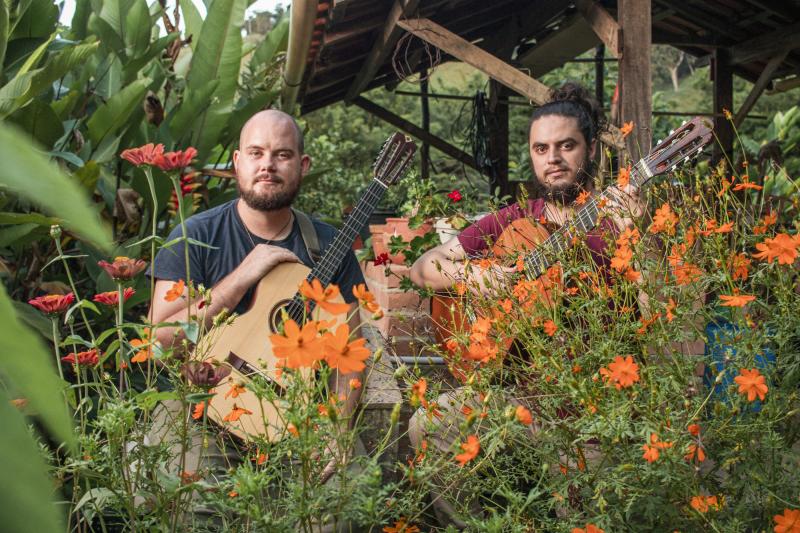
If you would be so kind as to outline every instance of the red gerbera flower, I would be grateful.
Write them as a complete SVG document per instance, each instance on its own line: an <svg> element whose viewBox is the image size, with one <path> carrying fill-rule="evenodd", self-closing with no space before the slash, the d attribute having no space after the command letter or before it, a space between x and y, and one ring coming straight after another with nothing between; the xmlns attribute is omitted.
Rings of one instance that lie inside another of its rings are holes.
<svg viewBox="0 0 800 533"><path fill-rule="evenodd" d="M132 259L121 256L115 258L113 263L109 263L105 261L99 261L98 264L108 273L110 277L116 281L125 280L130 280L146 268L146 262L139 259Z"/></svg>
<svg viewBox="0 0 800 533"><path fill-rule="evenodd" d="M166 172L177 169L182 169L188 166L197 155L197 149L190 147L183 151L176 151L164 153L156 158L154 159L154 165Z"/></svg>
<svg viewBox="0 0 800 533"><path fill-rule="evenodd" d="M87 351L75 353L71 353L66 356L61 358L62 361L67 363L76 364L80 366L94 366L98 364L99 358L97 349L92 349Z"/></svg>
<svg viewBox="0 0 800 533"><path fill-rule="evenodd" d="M154 145L153 143L149 143L140 147L125 150L121 153L121 157L136 166L147 165L154 165L156 160L164 154L164 148L163 144Z"/></svg>
<svg viewBox="0 0 800 533"><path fill-rule="evenodd" d="M119 301L119 296L118 291L110 291L96 294L93 298L94 302L109 306L116 306ZM129 287L124 289L123 298L125 302L135 293L135 289Z"/></svg>

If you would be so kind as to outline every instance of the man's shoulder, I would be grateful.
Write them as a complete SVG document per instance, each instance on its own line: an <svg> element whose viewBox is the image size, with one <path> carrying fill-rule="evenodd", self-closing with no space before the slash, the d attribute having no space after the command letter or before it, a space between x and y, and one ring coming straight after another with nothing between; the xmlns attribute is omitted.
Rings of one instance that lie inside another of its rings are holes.
<svg viewBox="0 0 800 533"><path fill-rule="evenodd" d="M199 213L190 216L186 221L187 224L200 226L201 225L218 222L220 218L228 216L234 207L236 199L234 199L208 209Z"/></svg>

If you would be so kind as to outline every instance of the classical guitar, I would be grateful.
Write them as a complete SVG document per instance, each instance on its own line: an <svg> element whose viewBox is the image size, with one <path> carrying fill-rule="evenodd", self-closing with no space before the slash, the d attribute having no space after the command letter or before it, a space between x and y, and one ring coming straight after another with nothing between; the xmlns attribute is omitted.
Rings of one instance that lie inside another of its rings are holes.
<svg viewBox="0 0 800 533"><path fill-rule="evenodd" d="M585 234L596 226L600 212L598 200L591 198L575 213L571 219L557 230L551 233L542 225L530 218L517 219L507 226L492 247L492 254L499 258L524 250L525 275L531 280L542 276L552 264L558 260L559 254L569 247L574 237ZM675 170L678 166L696 157L713 138L713 133L707 120L701 117L695 117L674 131L633 166L630 172L630 184L637 188L644 186L653 177ZM445 294L438 294L432 300L432 313L437 341L442 342L456 333L464 330L467 323L471 321L460 298ZM610 199L610 188L600 193L600 198Z"/></svg>
<svg viewBox="0 0 800 533"><path fill-rule="evenodd" d="M282 438L286 431L282 420L281 399L285 389L276 375L279 360L273 355L270 336L278 331L284 315L301 324L306 313L305 305L298 291L301 281L317 279L326 287L330 283L358 234L383 196L387 188L401 178L412 162L417 147L411 139L397 132L386 140L373 166L373 180L330 245L312 269L298 263L283 263L275 267L259 282L250 308L230 324L211 329L201 340L196 351L205 359L232 366L231 379L241 385L257 378L273 389L279 398L277 402L262 401L248 388L234 397L225 398L223 394L216 394L210 403L208 413L209 418L245 440L257 435L273 441ZM222 419L232 410L234 404L254 414L241 416L235 423L226 422ZM320 319L332 319L323 310L319 309ZM311 370L302 374L304 378L311 378Z"/></svg>

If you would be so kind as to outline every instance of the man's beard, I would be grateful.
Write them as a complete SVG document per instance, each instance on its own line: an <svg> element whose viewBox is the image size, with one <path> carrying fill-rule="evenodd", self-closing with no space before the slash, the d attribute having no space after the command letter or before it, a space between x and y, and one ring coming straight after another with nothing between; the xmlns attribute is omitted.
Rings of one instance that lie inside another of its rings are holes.
<svg viewBox="0 0 800 533"><path fill-rule="evenodd" d="M291 206L299 191L300 187L300 182L298 179L295 186L287 185L286 180L282 180L284 187L268 194L255 192L255 185L245 192L237 179L237 187L240 197L249 208L259 211L266 212L279 210Z"/></svg>
<svg viewBox="0 0 800 533"><path fill-rule="evenodd" d="M588 189L592 181L592 162L587 155L585 160L578 170L576 180L571 183L554 187L544 184L534 172L534 178L528 188L530 194L532 198L541 198L547 201L564 205L570 205L574 203L582 192Z"/></svg>

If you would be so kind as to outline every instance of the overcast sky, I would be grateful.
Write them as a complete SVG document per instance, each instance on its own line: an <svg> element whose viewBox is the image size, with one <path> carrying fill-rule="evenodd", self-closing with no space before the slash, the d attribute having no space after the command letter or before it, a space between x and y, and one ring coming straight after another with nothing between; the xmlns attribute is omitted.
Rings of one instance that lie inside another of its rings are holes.
<svg viewBox="0 0 800 533"><path fill-rule="evenodd" d="M287 6L291 4L291 0L255 0L245 13L249 16L250 14L262 11L272 11L278 5L282 5ZM61 14L60 21L62 24L69 25L75 10L75 0L63 0L64 7ZM203 0L192 0L195 5L202 16L205 16L206 10ZM173 9L176 0L168 0L167 5ZM152 4L153 0L148 0L148 4Z"/></svg>

